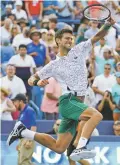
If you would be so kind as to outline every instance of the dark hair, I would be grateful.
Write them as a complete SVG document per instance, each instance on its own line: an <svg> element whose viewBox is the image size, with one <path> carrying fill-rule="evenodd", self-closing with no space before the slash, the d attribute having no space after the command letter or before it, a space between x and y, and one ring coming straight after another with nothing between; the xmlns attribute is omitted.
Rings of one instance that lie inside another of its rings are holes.
<svg viewBox="0 0 120 165"><path fill-rule="evenodd" d="M110 66L111 69L111 64L107 63L103 66L105 67L106 65Z"/></svg>
<svg viewBox="0 0 120 165"><path fill-rule="evenodd" d="M80 21L80 24L84 23L86 20L89 20L83 16Z"/></svg>
<svg viewBox="0 0 120 165"><path fill-rule="evenodd" d="M27 46L23 44L21 44L20 46L19 44L19 49L22 48L26 48L27 51Z"/></svg>
<svg viewBox="0 0 120 165"><path fill-rule="evenodd" d="M58 30L55 35L55 42L57 38L61 39L63 36L63 34L68 33L73 34L72 30L68 29L61 29L63 30ZM58 47L58 43L56 41L56 43Z"/></svg>
<svg viewBox="0 0 120 165"><path fill-rule="evenodd" d="M57 23L57 19L55 18L50 18L49 21L55 23Z"/></svg>
<svg viewBox="0 0 120 165"><path fill-rule="evenodd" d="M6 67L6 68L10 66L11 67L17 68L16 67L14 64L8 64Z"/></svg>
<svg viewBox="0 0 120 165"><path fill-rule="evenodd" d="M108 93L109 96L110 94L110 99L112 102L113 104L113 100L112 93L108 90L104 91Z"/></svg>
<svg viewBox="0 0 120 165"><path fill-rule="evenodd" d="M9 18L11 16L15 17L14 18L15 21L16 19L16 15L11 13L9 13L7 17Z"/></svg>
<svg viewBox="0 0 120 165"><path fill-rule="evenodd" d="M30 29L35 27L36 29L36 25L32 25L31 24Z"/></svg>

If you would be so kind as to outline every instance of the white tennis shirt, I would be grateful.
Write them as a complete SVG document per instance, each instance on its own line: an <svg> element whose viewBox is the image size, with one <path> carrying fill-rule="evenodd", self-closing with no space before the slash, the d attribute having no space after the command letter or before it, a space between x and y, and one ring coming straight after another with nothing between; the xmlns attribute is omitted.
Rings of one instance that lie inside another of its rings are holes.
<svg viewBox="0 0 120 165"><path fill-rule="evenodd" d="M40 78L41 79L45 79L50 77L54 77L61 85L62 90L62 94L64 94L72 92L72 93L77 92L77 96L84 96L86 92L88 82L87 79L87 74L86 61L86 57L91 54L90 53L92 49L92 46L91 39L88 40L79 44L75 46L69 51L67 56L63 56L49 63L43 68L39 71L37 73ZM69 87L70 91L66 88Z"/></svg>

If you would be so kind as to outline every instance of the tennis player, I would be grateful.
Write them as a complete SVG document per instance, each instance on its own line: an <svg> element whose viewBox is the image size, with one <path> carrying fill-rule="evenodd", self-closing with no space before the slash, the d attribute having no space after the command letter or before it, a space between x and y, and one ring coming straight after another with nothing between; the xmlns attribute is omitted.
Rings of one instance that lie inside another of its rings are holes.
<svg viewBox="0 0 120 165"><path fill-rule="evenodd" d="M102 115L95 109L86 105L82 101L84 98L86 92L88 81L87 83L87 79L86 56L90 55L90 53L94 44L106 35L109 29L113 25L113 21L110 17L109 22L105 23L99 31L94 37L71 48L72 44L73 36L72 31L67 29L63 29L57 32L55 38L57 44L59 48L59 52L57 60L52 61L44 67L34 75L28 80L29 85L33 86L35 85L40 86L44 86L48 84L48 78L53 77L61 84L62 90L62 95L59 99L59 112L63 118L59 128L57 141L51 136L47 134L34 132L27 129L21 122L17 122L13 130L9 136L7 142L9 145L19 138L23 137L29 139L34 140L43 145L60 154L61 154L66 150L73 138L75 134L77 125L80 120L89 119L84 126L82 130L81 137L78 143L77 147L70 156L71 160L77 161L81 159L87 159L95 157L96 154L94 150L90 150L86 148L87 142L91 135L93 131L102 119Z"/></svg>

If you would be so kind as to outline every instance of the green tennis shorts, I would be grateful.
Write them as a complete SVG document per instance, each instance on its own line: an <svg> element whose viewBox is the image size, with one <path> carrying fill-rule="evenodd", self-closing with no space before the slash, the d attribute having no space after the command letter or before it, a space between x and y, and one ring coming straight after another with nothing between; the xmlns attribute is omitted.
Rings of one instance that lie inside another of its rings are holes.
<svg viewBox="0 0 120 165"><path fill-rule="evenodd" d="M63 118L62 117L62 121L59 128L58 133L64 133L69 132L74 136L78 125L79 119L79 117L83 112L85 110L89 107L88 106L79 100L77 97L70 93L71 94L66 94L61 96L59 99L59 112Z"/></svg>

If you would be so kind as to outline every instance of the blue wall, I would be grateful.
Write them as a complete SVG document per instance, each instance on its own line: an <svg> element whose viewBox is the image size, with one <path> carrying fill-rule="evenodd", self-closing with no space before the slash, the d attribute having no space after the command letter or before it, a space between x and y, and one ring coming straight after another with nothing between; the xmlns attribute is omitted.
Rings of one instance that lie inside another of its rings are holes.
<svg viewBox="0 0 120 165"><path fill-rule="evenodd" d="M91 165L120 165L120 137L117 137L113 135L113 121L103 121L98 125L97 129L98 128L100 135L99 137L92 137L89 147L95 148L97 155L94 159L89 160L91 163ZM17 141L15 142L9 147L6 145L6 140L13 127L14 127L15 121L2 121L1 124L1 133L2 137L1 146L1 150L2 154L1 155L2 161L1 165L17 165L17 154L16 147L18 143ZM32 160L35 164L36 165L68 165L68 161L66 155L65 157L65 153L61 155L59 155L37 143L36 142L36 147L33 156L33 160ZM40 121L37 121L37 124L38 132L48 132L53 129L52 128L54 123L54 121L49 121L44 120Z"/></svg>
<svg viewBox="0 0 120 165"><path fill-rule="evenodd" d="M100 135L114 135L113 130L113 121L102 121L97 127L99 131ZM52 130L53 125L55 121L47 120L48 121L44 120L39 120L41 121L37 121L37 131L40 132L48 132ZM4 135L8 135L11 131L14 126L16 121L2 121L1 124L1 133Z"/></svg>
<svg viewBox="0 0 120 165"><path fill-rule="evenodd" d="M94 159L90 159L91 165L108 165L106 164L113 165L120 165L120 137L110 136L105 136L101 137L93 137L92 140L89 145L89 148L95 148L97 155ZM66 155L65 157L65 153L61 155L55 153L47 148L44 147L36 143L36 146L35 151L33 155L33 161L35 164L36 165L68 165L68 161ZM13 143L10 147L6 146L6 141L2 141L1 146L2 156L1 154L2 161L1 165L17 165L17 155L16 146L18 142L17 141Z"/></svg>

